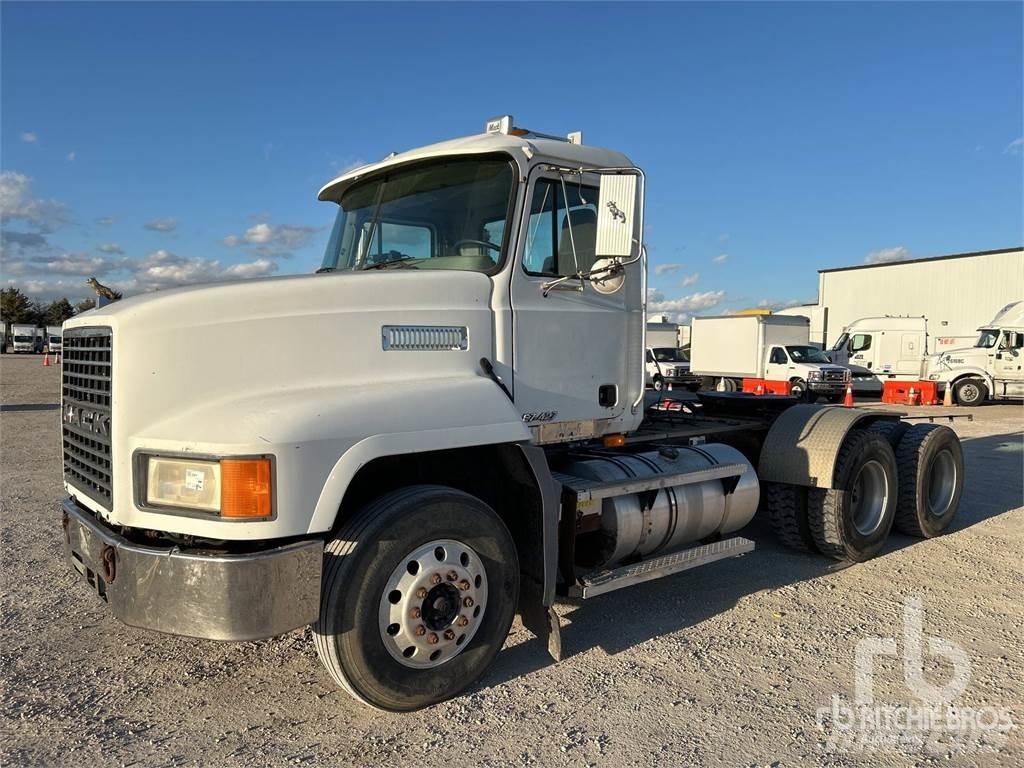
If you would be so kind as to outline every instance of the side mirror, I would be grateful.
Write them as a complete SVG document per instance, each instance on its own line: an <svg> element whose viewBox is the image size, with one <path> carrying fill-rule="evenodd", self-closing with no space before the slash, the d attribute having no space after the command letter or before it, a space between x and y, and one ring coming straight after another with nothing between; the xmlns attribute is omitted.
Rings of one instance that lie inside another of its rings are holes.
<svg viewBox="0 0 1024 768"><path fill-rule="evenodd" d="M637 200L637 176L633 174L601 174L600 181L595 254L599 257L617 257L628 258L634 254L634 235Z"/></svg>

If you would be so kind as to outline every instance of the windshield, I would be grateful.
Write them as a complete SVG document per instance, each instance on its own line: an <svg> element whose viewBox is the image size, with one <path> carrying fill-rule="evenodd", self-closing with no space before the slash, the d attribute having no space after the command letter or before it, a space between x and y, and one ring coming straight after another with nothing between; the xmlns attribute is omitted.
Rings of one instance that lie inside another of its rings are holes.
<svg viewBox="0 0 1024 768"><path fill-rule="evenodd" d="M829 363L831 362L823 352L815 347L807 346L787 346L786 349L792 361L800 363Z"/></svg>
<svg viewBox="0 0 1024 768"><path fill-rule="evenodd" d="M490 158L471 158L434 161L396 170L356 185L342 195L337 216L320 271L397 268L466 270L490 272L503 261L505 228L515 179L511 160Z"/></svg>
<svg viewBox="0 0 1024 768"><path fill-rule="evenodd" d="M837 340L835 344L832 349L832 351L840 351L845 349L849 339L849 335L844 332Z"/></svg>
<svg viewBox="0 0 1024 768"><path fill-rule="evenodd" d="M1000 333L999 330L991 329L983 329L975 345L976 348L991 348L995 346L999 338Z"/></svg>
<svg viewBox="0 0 1024 768"><path fill-rule="evenodd" d="M655 359L659 362L689 362L688 358L683 350L675 348L654 348L653 352Z"/></svg>
<svg viewBox="0 0 1024 768"><path fill-rule="evenodd" d="M60 343L62 337L60 336L50 336L49 339L49 343L53 344Z"/></svg>
<svg viewBox="0 0 1024 768"><path fill-rule="evenodd" d="M21 335L15 335L14 338L15 342L29 342L33 341L33 337L29 336Z"/></svg>

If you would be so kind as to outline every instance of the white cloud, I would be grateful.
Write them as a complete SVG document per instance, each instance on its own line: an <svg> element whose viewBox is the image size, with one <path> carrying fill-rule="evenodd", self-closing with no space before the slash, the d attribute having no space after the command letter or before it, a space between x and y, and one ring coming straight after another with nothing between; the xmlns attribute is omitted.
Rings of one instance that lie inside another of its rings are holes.
<svg viewBox="0 0 1024 768"><path fill-rule="evenodd" d="M66 159L70 162L71 162L75 161L76 157L76 151L72 151L67 154Z"/></svg>
<svg viewBox="0 0 1024 768"><path fill-rule="evenodd" d="M177 219L172 217L165 217L152 220L143 225L145 229L164 233L174 231L178 225Z"/></svg>
<svg viewBox="0 0 1024 768"><path fill-rule="evenodd" d="M256 253L263 256L288 256L292 250L302 247L319 230L314 227L290 225L272 225L266 222L261 222L250 227L240 235L229 235L223 239L224 244L230 247L243 246L251 246Z"/></svg>
<svg viewBox="0 0 1024 768"><path fill-rule="evenodd" d="M729 257L727 253L722 253L712 258L712 262L718 264L722 264L726 262Z"/></svg>
<svg viewBox="0 0 1024 768"><path fill-rule="evenodd" d="M1014 140L1008 144L1004 151L1009 154L1016 155L1024 154L1024 137L1021 137Z"/></svg>
<svg viewBox="0 0 1024 768"><path fill-rule="evenodd" d="M864 264L880 264L901 261L911 258L913 256L905 246L898 246L894 247L881 249L868 253L864 260Z"/></svg>
<svg viewBox="0 0 1024 768"><path fill-rule="evenodd" d="M32 197L32 178L13 171L1 171L0 176L0 222L6 225L9 220L17 220L25 223L37 232L48 233L52 232L70 221L70 211L64 204L52 199L46 200Z"/></svg>
<svg viewBox="0 0 1024 768"><path fill-rule="evenodd" d="M96 247L99 252L111 255L123 255L124 253L123 249L116 243L109 243L107 244L102 244Z"/></svg>
<svg viewBox="0 0 1024 768"><path fill-rule="evenodd" d="M731 236L727 233L723 233L718 236L718 241L722 243L728 242Z"/></svg>
<svg viewBox="0 0 1024 768"><path fill-rule="evenodd" d="M680 283L680 287L688 287L697 283L700 277L700 273L694 273L684 277Z"/></svg>
<svg viewBox="0 0 1024 768"><path fill-rule="evenodd" d="M807 304L808 302L795 299L777 300L762 299L762 300L758 302L757 307L777 311L781 309Z"/></svg>
<svg viewBox="0 0 1024 768"><path fill-rule="evenodd" d="M22 142L27 143L33 144L38 143L38 137L36 133L27 131L21 133L20 137Z"/></svg>
<svg viewBox="0 0 1024 768"><path fill-rule="evenodd" d="M659 276L667 274L671 274L681 269L683 265L679 264L663 264L655 266L655 274Z"/></svg>
<svg viewBox="0 0 1024 768"><path fill-rule="evenodd" d="M148 255L139 262L130 280L122 284L127 292L149 291L189 284L216 282L226 280L268 276L277 271L277 263L269 259L263 258L250 262L223 266L220 261L179 256L164 249L160 249Z"/></svg>
<svg viewBox="0 0 1024 768"><path fill-rule="evenodd" d="M726 292L722 290L701 292L675 298L666 298L662 291L651 289L648 293L648 304L647 308L648 316L668 316L672 322L681 322L688 318L692 313L712 308L720 304L726 296Z"/></svg>
<svg viewBox="0 0 1024 768"><path fill-rule="evenodd" d="M115 223L115 218L109 216L105 217L95 218L95 223L96 223L102 226L109 226Z"/></svg>
<svg viewBox="0 0 1024 768"><path fill-rule="evenodd" d="M46 272L63 275L74 275L93 276L107 273L118 267L118 262L113 260L100 257L90 257L86 254L76 253L67 253L58 258L44 262L41 265Z"/></svg>

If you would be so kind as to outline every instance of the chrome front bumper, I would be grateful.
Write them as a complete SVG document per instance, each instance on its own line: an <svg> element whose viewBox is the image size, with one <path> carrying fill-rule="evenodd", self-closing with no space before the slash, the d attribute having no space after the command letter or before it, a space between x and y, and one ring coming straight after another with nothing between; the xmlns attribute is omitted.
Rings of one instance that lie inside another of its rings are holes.
<svg viewBox="0 0 1024 768"><path fill-rule="evenodd" d="M69 498L63 501L64 548L68 563L110 607L114 615L127 625L198 638L231 641L252 640L274 636L316 621L318 615L323 545L322 540L308 540L244 554L209 554L172 547L137 545L106 527Z"/></svg>

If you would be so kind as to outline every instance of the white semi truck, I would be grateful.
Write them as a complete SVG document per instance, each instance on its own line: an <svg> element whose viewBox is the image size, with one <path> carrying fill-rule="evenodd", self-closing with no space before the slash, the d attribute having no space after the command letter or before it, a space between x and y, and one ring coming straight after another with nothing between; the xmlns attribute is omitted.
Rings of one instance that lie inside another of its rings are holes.
<svg viewBox="0 0 1024 768"><path fill-rule="evenodd" d="M956 403L966 406L976 406L990 400L1018 399L1024 397L1024 301L1018 301L1001 308L989 324L978 329L979 336L974 346L942 352L927 360L927 380L939 382L941 390L951 386Z"/></svg>
<svg viewBox="0 0 1024 768"><path fill-rule="evenodd" d="M65 323L62 410L65 556L72 570L128 625L193 637L235 641L267 637L312 624L317 652L331 678L361 702L387 710L412 710L449 698L477 680L500 650L516 611L558 659L561 649L556 595L583 599L751 551L754 543L738 533L761 506L786 544L833 558L860 562L880 552L892 527L921 538L941 534L956 512L963 484L963 457L955 433L940 425L909 425L890 413L800 405L794 399L710 392L685 413L660 410L644 390L646 259L642 244L644 176L623 154L519 129L506 116L488 122L485 133L388 156L330 181L318 195L339 209L318 274L176 289L128 298L77 316Z"/></svg>
<svg viewBox="0 0 1024 768"><path fill-rule="evenodd" d="M18 353L32 353L36 351L37 343L37 336L35 326L30 324L13 324L11 331L12 336L11 351Z"/></svg>
<svg viewBox="0 0 1024 768"><path fill-rule="evenodd" d="M924 362L930 354L939 354L968 344L973 337L930 335L926 317L892 316L860 318L845 328L827 355L833 362L851 368L854 392L880 392L886 380L905 381L921 381Z"/></svg>
<svg viewBox="0 0 1024 768"><path fill-rule="evenodd" d="M789 392L795 397L812 401L823 395L831 402L837 402L843 398L850 376L849 368L834 364L818 349L809 344L809 319L800 316L750 314L694 318L691 324L690 366L692 375L700 378L702 387L731 391L740 390L744 378L788 383Z"/></svg>

